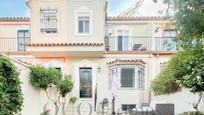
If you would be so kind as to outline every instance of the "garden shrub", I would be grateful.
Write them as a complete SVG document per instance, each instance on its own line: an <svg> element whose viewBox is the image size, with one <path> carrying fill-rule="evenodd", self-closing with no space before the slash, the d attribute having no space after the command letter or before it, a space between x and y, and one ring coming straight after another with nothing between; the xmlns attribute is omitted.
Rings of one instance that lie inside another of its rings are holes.
<svg viewBox="0 0 204 115"><path fill-rule="evenodd" d="M71 92L71 91L73 87L73 82L71 80L71 76L65 76L65 79L60 81L58 87L60 91L60 95L61 93L62 97L65 97L67 93Z"/></svg>
<svg viewBox="0 0 204 115"><path fill-rule="evenodd" d="M30 77L30 81L33 87L38 88L46 89L53 84L55 84L55 85L59 83L59 82L62 77L62 73L57 70L53 68L46 68L40 65L35 65L37 66L32 66L31 68Z"/></svg>
<svg viewBox="0 0 204 115"><path fill-rule="evenodd" d="M161 71L157 77L152 82L151 87L155 94L168 94L176 92L180 90L180 84L177 82L183 78L183 74L184 75L188 73L186 66L190 57L189 58L190 53L188 52L178 52L177 54L173 56L167 64Z"/></svg>
<svg viewBox="0 0 204 115"><path fill-rule="evenodd" d="M30 79L31 85L36 88L44 90L48 99L55 105L55 115L58 115L61 111L62 115L64 115L66 114L66 95L71 92L71 91L73 87L73 83L71 79L71 76L66 76L65 74L64 79L62 72L54 68L48 67L50 68L46 68L40 65L34 65L36 66L31 66ZM48 89L53 86L56 90L57 91L56 93L57 97L51 97L48 92L47 89ZM41 114L45 115L43 114L48 114L48 112L45 112ZM62 110L59 109L62 107ZM63 99L63 101L60 100Z"/></svg>
<svg viewBox="0 0 204 115"><path fill-rule="evenodd" d="M10 60L2 56L0 56L0 115L14 115L19 112L21 111L23 102L23 96L21 88L21 83L19 77L19 72L18 72L16 67L14 66Z"/></svg>

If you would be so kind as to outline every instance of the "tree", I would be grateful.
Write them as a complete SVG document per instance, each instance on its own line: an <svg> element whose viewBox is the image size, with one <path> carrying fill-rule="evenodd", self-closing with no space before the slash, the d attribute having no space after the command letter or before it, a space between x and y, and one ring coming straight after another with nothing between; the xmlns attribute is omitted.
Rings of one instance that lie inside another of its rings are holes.
<svg viewBox="0 0 204 115"><path fill-rule="evenodd" d="M170 59L170 60L166 65L161 71L160 73L152 83L151 87L154 92L159 95L160 94L168 94L176 92L180 90L181 88L179 82L178 84L178 80L179 80L183 79L183 75L187 74L188 72L186 67L190 57L189 56L191 55L190 52L184 52L180 51Z"/></svg>
<svg viewBox="0 0 204 115"><path fill-rule="evenodd" d="M204 14L203 16L204 8L204 1L202 0L153 0L154 2L163 1L164 4L167 4L168 8L161 12L167 13L165 15L167 19L172 19L176 28L176 29L179 33L178 35L178 39L180 42L181 47L185 49L188 49L194 46L196 44L191 44L196 41L199 42L204 36Z"/></svg>
<svg viewBox="0 0 204 115"><path fill-rule="evenodd" d="M200 98L196 104L193 104L194 109L196 109L198 115L198 106L200 102L202 97L202 93L204 92L204 57L203 59L204 51L203 43L204 33L204 14L203 16L204 8L204 1L202 0L161 0L165 4L168 6L166 10L167 18L173 19L176 29L179 33L177 39L179 41L179 45L181 48L183 53L180 55L177 53L175 58L174 56L167 65L167 66L153 82L153 88L151 89L155 90L157 85L156 84L162 77L161 76L165 77L169 77L169 74L164 75L165 72L170 71L171 71L174 79L174 83L178 83L181 87L189 88L192 93L199 93ZM173 63L172 59L173 60L176 58L178 59L185 55L188 54L186 60L184 64L184 66L180 67L177 71L181 71L185 70L187 71L182 73L178 76L176 75L174 70L168 67L169 65L173 66L173 68L176 68L177 64ZM162 79L165 80L160 82L167 82L168 84L169 79ZM154 0L152 1L156 2L159 0ZM171 90L170 92L167 93L171 93Z"/></svg>
<svg viewBox="0 0 204 115"><path fill-rule="evenodd" d="M20 84L21 84L19 77L19 72L18 72L16 67L13 65L11 61L7 59L2 56L0 56L0 114L3 115L14 115L19 112L21 111L23 102L23 95L22 93Z"/></svg>
<svg viewBox="0 0 204 115"><path fill-rule="evenodd" d="M33 87L44 90L48 98L55 106L55 115L57 115L59 112L61 105L63 109L63 114L65 115L66 94L70 93L73 87L73 83L70 76L66 76L63 78L62 72L59 71L54 68L46 68L40 65L35 65L37 66L32 66L31 69L30 77L30 81ZM57 93L56 92L57 97L56 98L52 98L49 94L48 90L51 86L52 87L56 89ZM65 101L61 101L62 98Z"/></svg>
<svg viewBox="0 0 204 115"><path fill-rule="evenodd" d="M195 94L195 93L199 93L199 97L198 102L193 104L193 108L198 112L198 106L200 102L202 97L202 93L204 90L204 56L203 58L204 52L204 47L202 46L197 46L188 51L180 51L172 57L165 67L156 78L156 79L152 81L152 85L151 86L153 91L157 94L167 94L177 92L182 87L190 89L191 92Z"/></svg>
<svg viewBox="0 0 204 115"><path fill-rule="evenodd" d="M197 102L193 104L193 108L196 109L196 110L198 114L198 108L200 101L201 101L204 90L204 56L203 58L204 53L204 49L203 45L199 45L194 48L191 49L192 55L191 55L189 60L186 66L187 71L189 71L189 73L188 74L184 74L183 79L180 80L180 84L186 88L189 88L191 92L195 94L195 93L199 93L199 98Z"/></svg>

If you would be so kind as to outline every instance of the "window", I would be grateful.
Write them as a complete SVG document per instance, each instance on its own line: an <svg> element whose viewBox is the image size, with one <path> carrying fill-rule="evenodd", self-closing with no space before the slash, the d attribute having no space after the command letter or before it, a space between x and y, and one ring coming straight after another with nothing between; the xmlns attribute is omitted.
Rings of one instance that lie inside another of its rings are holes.
<svg viewBox="0 0 204 115"><path fill-rule="evenodd" d="M119 87L122 89L130 88L133 89L139 89L143 90L145 85L145 81L144 66L140 65L129 64L125 65L127 64L123 64L119 65L116 65L110 66L109 71L109 88L111 91L111 88L115 86L112 85L117 85L117 89Z"/></svg>
<svg viewBox="0 0 204 115"><path fill-rule="evenodd" d="M144 87L144 68L139 67L138 72L138 88L143 89Z"/></svg>
<svg viewBox="0 0 204 115"><path fill-rule="evenodd" d="M58 29L57 31L57 9L52 9L48 8L46 9L42 9L40 10L41 16L41 33L57 33Z"/></svg>
<svg viewBox="0 0 204 115"><path fill-rule="evenodd" d="M80 76L80 93L79 91L80 95L80 98L91 98L92 96L92 69L90 68L80 68L80 74L79 72Z"/></svg>
<svg viewBox="0 0 204 115"><path fill-rule="evenodd" d="M117 31L118 33L117 32L118 36L118 40L117 38L118 42L118 44L117 44L119 52L120 51L126 51L130 48L127 47L130 46L129 41L129 30L123 30L121 29Z"/></svg>
<svg viewBox="0 0 204 115"><path fill-rule="evenodd" d="M174 30L164 30L164 34L163 47L162 49L166 51L176 51L177 47L177 45L174 38L176 37L176 31Z"/></svg>
<svg viewBox="0 0 204 115"><path fill-rule="evenodd" d="M135 68L121 68L121 87L124 88L134 88L135 86Z"/></svg>
<svg viewBox="0 0 204 115"><path fill-rule="evenodd" d="M28 30L18 30L17 35L18 49L18 51L26 51L26 44L29 44L30 42L30 34Z"/></svg>
<svg viewBox="0 0 204 115"><path fill-rule="evenodd" d="M176 37L176 31L174 30L164 30L164 37Z"/></svg>
<svg viewBox="0 0 204 115"><path fill-rule="evenodd" d="M54 68L60 72L62 71L61 67L56 67Z"/></svg>
<svg viewBox="0 0 204 115"><path fill-rule="evenodd" d="M115 74L114 69L111 69L109 72L109 87L108 87L110 91L112 89L112 85L114 74L114 72Z"/></svg>
<svg viewBox="0 0 204 115"><path fill-rule="evenodd" d="M117 78L118 72L117 68L111 68L109 71L109 90L114 90L111 88L115 87L111 84L114 84L112 83L116 81L112 81L117 79L115 79L116 76Z"/></svg>
<svg viewBox="0 0 204 115"><path fill-rule="evenodd" d="M87 16L79 16L78 19L78 32L81 33L89 33L90 31L90 18Z"/></svg>
<svg viewBox="0 0 204 115"><path fill-rule="evenodd" d="M122 111L129 111L133 109L134 108L136 108L136 104L122 104Z"/></svg>
<svg viewBox="0 0 204 115"><path fill-rule="evenodd" d="M85 35L91 36L93 32L93 10L88 8L89 7L85 7L83 6L81 7L80 7L76 10L74 12L74 27L75 35L78 36L87 36Z"/></svg>

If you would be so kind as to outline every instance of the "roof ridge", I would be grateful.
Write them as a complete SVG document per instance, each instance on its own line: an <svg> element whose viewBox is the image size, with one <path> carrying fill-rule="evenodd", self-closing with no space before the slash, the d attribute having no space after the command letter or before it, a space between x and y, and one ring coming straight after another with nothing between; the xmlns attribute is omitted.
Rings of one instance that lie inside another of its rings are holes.
<svg viewBox="0 0 204 115"><path fill-rule="evenodd" d="M30 21L30 17L0 17L0 21Z"/></svg>
<svg viewBox="0 0 204 115"><path fill-rule="evenodd" d="M22 19L29 18L31 17L23 16L17 16L11 17L4 16L0 17L0 18L7 19L20 19L18 18Z"/></svg>
<svg viewBox="0 0 204 115"><path fill-rule="evenodd" d="M163 18L163 16L108 16L108 18Z"/></svg>

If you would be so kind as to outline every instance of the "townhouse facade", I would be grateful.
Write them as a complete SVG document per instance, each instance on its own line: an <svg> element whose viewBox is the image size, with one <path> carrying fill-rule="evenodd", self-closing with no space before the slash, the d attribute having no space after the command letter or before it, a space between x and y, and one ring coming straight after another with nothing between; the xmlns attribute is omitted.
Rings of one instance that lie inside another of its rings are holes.
<svg viewBox="0 0 204 115"><path fill-rule="evenodd" d="M176 43L174 40L176 33L170 22L165 20L161 17L147 17L143 16L139 17L126 17L118 16L114 17L108 16L108 10L107 1L101 0L30 0L27 2L30 10L30 18L26 18L18 17L14 18L0 17L0 52L8 55L24 63L39 64L43 65L46 67L53 67L61 71L65 74L70 74L74 82L74 87L71 95L78 97L77 104L89 104L93 108L93 112L97 113L100 109L101 104L104 100L108 100L108 108L111 109L111 104L114 98L115 100L115 111L125 111L131 108L136 108L150 102L153 95L150 89L151 82L156 76L169 59L176 51ZM46 103L46 101L42 101L42 105Z"/></svg>

